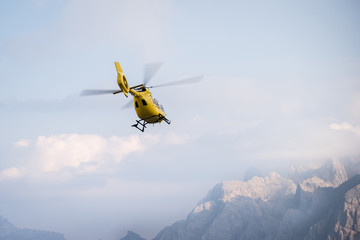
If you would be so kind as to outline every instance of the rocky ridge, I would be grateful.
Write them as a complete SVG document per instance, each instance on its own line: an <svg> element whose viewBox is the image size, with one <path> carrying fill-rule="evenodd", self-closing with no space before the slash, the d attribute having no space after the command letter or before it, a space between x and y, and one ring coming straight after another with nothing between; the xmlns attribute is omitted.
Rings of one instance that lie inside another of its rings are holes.
<svg viewBox="0 0 360 240"><path fill-rule="evenodd" d="M317 168L311 168L307 169L302 166L293 166L289 178L293 181L301 186L303 190L310 191L311 192L320 187L337 187L344 182L348 180L348 175L346 170L343 164L341 164L339 160L335 159L328 161L323 165Z"/></svg>
<svg viewBox="0 0 360 240"><path fill-rule="evenodd" d="M360 239L360 174L360 170L360 161L352 159L344 162L333 160L327 162L323 165L311 168L293 168L292 173L287 179L276 173L271 173L265 177L255 176L246 181L226 181L215 186L203 200L199 202L185 220L178 221L171 226L164 228L153 240L196 240L200 239L207 240L251 240L264 239L268 240L303 239L347 239L351 240Z"/></svg>

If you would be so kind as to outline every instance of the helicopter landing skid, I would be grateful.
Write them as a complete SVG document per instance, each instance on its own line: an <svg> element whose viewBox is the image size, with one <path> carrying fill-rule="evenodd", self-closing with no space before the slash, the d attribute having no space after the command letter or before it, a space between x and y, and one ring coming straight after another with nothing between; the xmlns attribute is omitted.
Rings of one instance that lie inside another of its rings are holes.
<svg viewBox="0 0 360 240"><path fill-rule="evenodd" d="M170 125L171 121L164 116L163 117L160 113L159 118L159 120L163 120L164 121L168 124Z"/></svg>
<svg viewBox="0 0 360 240"><path fill-rule="evenodd" d="M169 124L172 122L164 116L160 114L158 116L154 116L147 119L144 119L136 120L137 123L132 125L131 126L136 128L141 131L144 132L145 128L148 123L146 120L153 119L151 118L158 117L159 119L159 123L162 120L166 122L168 124Z"/></svg>
<svg viewBox="0 0 360 240"><path fill-rule="evenodd" d="M143 132L144 132L144 128L145 129L147 124L149 124L144 120L136 120L137 123L132 125L132 127L134 127L138 129ZM139 126L140 124L140 128Z"/></svg>

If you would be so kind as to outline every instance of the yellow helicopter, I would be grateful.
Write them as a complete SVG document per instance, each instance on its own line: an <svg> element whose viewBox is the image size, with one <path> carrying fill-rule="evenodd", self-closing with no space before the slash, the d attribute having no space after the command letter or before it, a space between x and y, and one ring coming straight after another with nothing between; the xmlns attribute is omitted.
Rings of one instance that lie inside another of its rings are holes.
<svg viewBox="0 0 360 240"><path fill-rule="evenodd" d="M151 88L160 87L180 85L194 83L198 82L202 80L203 76L199 76L166 83L148 87L146 86L151 79L155 74L162 64L162 62L157 63L153 63L145 65L144 74L144 79L143 83L129 88L129 85L122 69L119 62L115 62L115 65L117 73L117 82L121 90L97 90L91 89L83 90L81 94L83 96L105 94L111 93L114 94L123 93L127 98L129 93L134 97L133 105L137 114L140 119L135 121L137 122L131 126L144 132L147 124L152 123L150 124L160 123L164 121L169 124L172 122L167 118L163 107L152 95L149 89ZM132 106L128 104L123 107Z"/></svg>

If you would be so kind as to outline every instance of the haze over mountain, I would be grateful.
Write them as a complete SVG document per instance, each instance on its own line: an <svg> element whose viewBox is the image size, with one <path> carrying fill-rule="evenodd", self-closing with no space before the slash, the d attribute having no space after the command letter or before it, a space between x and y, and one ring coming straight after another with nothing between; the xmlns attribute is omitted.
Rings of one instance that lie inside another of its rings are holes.
<svg viewBox="0 0 360 240"><path fill-rule="evenodd" d="M357 159L349 159L341 163L337 160L332 160L319 167L315 168L301 166L293 167L290 175L287 179L274 172L265 177L255 176L246 181L227 181L217 184L207 195L204 199L199 202L185 220L181 220L159 232L153 240L193 240L197 239L216 240L230 240L295 239L360 239L360 175L353 169L359 169L360 163Z"/></svg>
<svg viewBox="0 0 360 240"><path fill-rule="evenodd" d="M8 222L9 221L1 216L0 217L0 240L65 240L64 236L62 234L48 231L44 231L28 229L21 229L16 227L12 224Z"/></svg>
<svg viewBox="0 0 360 240"><path fill-rule="evenodd" d="M139 235L134 232L130 231L128 231L126 236L120 239L121 240L146 240L143 238Z"/></svg>

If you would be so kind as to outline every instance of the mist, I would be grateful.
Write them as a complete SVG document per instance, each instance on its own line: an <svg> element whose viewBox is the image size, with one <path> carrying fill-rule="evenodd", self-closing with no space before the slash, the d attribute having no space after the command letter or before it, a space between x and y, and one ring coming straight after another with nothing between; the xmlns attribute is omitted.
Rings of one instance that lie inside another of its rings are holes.
<svg viewBox="0 0 360 240"><path fill-rule="evenodd" d="M217 183L232 180L243 180L248 168L255 167L266 177L271 171L287 177L292 166L322 163L330 159L342 159L360 156L360 66L359 3L355 1L346 2L328 1L290 3L285 1L255 3L247 1L233 2L223 5L214 1L201 1L194 3L180 3L173 1L86 1L82 0L46 1L23 1L19 4L3 2L0 6L2 27L0 38L0 66L2 87L0 93L1 130L0 145L0 214L18 227L62 232L67 240L84 239L120 239L130 229L149 239L154 238L162 229L187 216ZM119 61L130 85L142 84L144 63L164 60L164 64L151 81L155 85L193 76L204 75L202 82L191 85L153 89L152 94L164 107L172 125L160 124L147 127L144 133L130 127L138 117L133 109L121 109L129 101L122 94L96 97L79 97L83 89L118 89L114 61Z"/></svg>

